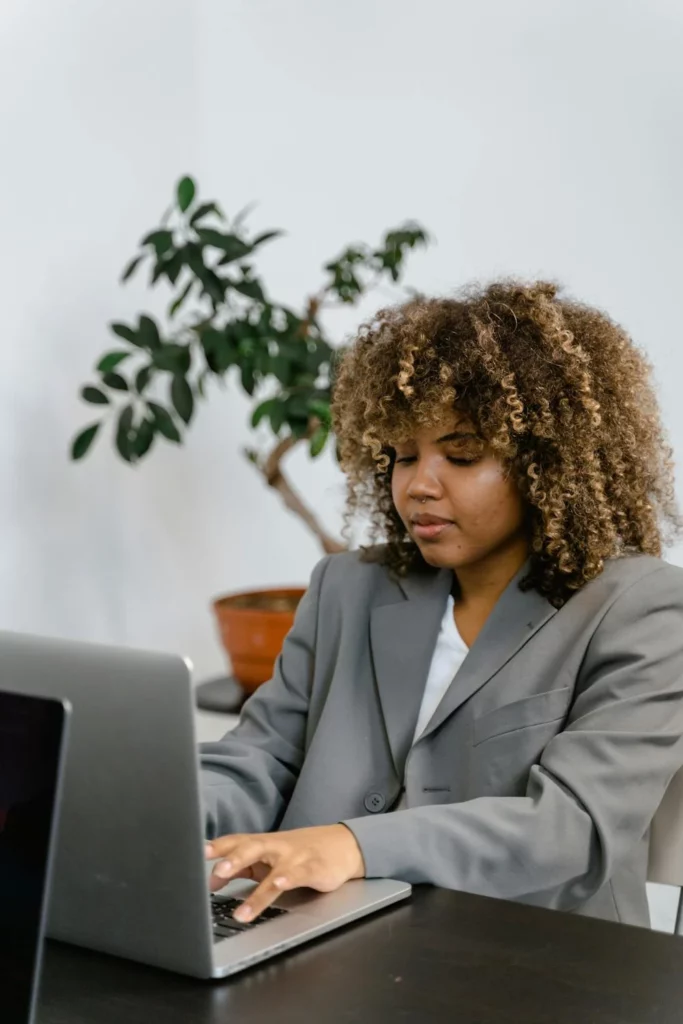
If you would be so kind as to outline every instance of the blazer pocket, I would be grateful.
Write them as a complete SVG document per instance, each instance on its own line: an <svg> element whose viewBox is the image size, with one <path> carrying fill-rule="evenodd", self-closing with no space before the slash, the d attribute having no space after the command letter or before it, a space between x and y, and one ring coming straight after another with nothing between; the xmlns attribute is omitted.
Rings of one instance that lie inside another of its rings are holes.
<svg viewBox="0 0 683 1024"><path fill-rule="evenodd" d="M555 690L530 696L499 707L485 713L473 721L473 746L500 735L534 726L550 723L563 718L568 710L572 687L566 686Z"/></svg>

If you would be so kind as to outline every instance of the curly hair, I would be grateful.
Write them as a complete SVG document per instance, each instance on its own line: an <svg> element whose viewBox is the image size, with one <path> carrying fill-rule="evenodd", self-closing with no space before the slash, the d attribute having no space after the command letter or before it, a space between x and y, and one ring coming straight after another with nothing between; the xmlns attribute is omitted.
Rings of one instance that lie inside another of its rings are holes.
<svg viewBox="0 0 683 1024"><path fill-rule="evenodd" d="M479 434L514 478L524 501L530 529L530 571L520 583L521 590L536 589L557 608L588 581L602 573L605 559L637 552L658 556L683 528L675 497L672 450L661 422L650 362L624 331L603 312L557 295L560 289L552 283L506 280L469 288L453 298L414 298L400 306L380 310L359 332L337 366L332 409L340 462L348 481L347 528L356 513L370 514L372 543L385 542L381 558L394 574L403 575L420 557L394 507L391 494L392 446L409 437L416 427L436 424L446 411L456 408L470 416Z"/></svg>

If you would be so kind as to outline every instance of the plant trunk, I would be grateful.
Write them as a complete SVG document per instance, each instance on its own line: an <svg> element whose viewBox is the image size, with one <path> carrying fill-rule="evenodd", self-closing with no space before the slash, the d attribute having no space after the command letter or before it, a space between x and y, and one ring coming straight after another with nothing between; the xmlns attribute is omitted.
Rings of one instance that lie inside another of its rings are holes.
<svg viewBox="0 0 683 1024"><path fill-rule="evenodd" d="M326 554L340 553L347 550L347 546L334 538L324 529L314 514L307 506L299 494L291 484L283 472L282 461L285 456L301 439L289 437L280 442L259 468L267 484L279 493L282 500L286 507L301 519L318 540Z"/></svg>

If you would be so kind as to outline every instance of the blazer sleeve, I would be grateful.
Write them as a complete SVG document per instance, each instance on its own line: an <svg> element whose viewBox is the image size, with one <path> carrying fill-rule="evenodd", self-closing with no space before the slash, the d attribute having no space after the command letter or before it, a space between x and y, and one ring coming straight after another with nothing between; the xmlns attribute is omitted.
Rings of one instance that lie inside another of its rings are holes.
<svg viewBox="0 0 683 1024"><path fill-rule="evenodd" d="M319 596L330 555L314 568L309 587L299 605L294 623L276 663L273 679L259 688L244 706L238 726L220 741L200 745L201 787L206 819L206 837L212 839L221 834L244 832L266 832L276 828L285 810L297 779L304 757L306 726L314 663Z"/></svg>
<svg viewBox="0 0 683 1024"><path fill-rule="evenodd" d="M565 728L546 747L539 763L531 768L524 797L484 797L456 804L426 806L344 822L356 835L364 857L367 877L393 877L569 910L584 904L610 877L613 869L645 835L672 776L683 764L683 594L679 570L665 565L623 592L608 609L591 639Z"/></svg>

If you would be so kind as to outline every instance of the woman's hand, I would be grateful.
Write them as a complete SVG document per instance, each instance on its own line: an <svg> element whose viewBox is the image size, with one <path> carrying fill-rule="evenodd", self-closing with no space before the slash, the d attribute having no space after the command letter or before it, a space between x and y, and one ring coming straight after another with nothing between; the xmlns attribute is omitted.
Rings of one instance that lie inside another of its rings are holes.
<svg viewBox="0 0 683 1024"><path fill-rule="evenodd" d="M351 879L364 877L365 869L361 852L353 833L345 825L337 824L275 833L227 835L206 844L206 860L218 860L210 879L210 889L214 892L226 885L228 881L238 878L252 879L261 883L235 913L235 918L243 922L252 920L265 910L282 892L300 887L308 887L323 892L332 892Z"/></svg>

